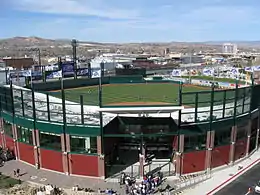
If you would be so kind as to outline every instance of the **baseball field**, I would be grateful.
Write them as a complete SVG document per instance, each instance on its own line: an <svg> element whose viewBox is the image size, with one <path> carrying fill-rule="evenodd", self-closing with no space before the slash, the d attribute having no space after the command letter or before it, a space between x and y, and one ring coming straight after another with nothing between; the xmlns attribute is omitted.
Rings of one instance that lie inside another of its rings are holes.
<svg viewBox="0 0 260 195"><path fill-rule="evenodd" d="M102 85L102 104L105 105L160 105L167 104L176 105L178 104L179 88L179 84L165 83L151 83L147 84L143 83L141 84L116 84ZM87 87L69 89L65 90L65 99L71 101L76 102L80 102L80 96L83 95L83 103L86 105L98 105L99 99L99 95L98 86L91 86ZM207 87L196 86L192 85L183 85L183 92L193 92L211 90ZM50 92L51 94L57 97L61 97L61 91ZM193 102L195 98L194 96L189 96L185 101L189 101Z"/></svg>

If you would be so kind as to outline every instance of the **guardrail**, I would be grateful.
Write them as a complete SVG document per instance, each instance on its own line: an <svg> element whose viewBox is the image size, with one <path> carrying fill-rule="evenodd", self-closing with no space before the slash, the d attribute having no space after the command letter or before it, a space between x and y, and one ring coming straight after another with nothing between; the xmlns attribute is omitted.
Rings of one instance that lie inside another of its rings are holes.
<svg viewBox="0 0 260 195"><path fill-rule="evenodd" d="M196 185L211 178L212 177L211 173L207 173L203 172L203 173L189 175L183 176L180 177L180 181L179 179L175 184L174 182L174 190L170 193L173 194L173 195L179 193Z"/></svg>

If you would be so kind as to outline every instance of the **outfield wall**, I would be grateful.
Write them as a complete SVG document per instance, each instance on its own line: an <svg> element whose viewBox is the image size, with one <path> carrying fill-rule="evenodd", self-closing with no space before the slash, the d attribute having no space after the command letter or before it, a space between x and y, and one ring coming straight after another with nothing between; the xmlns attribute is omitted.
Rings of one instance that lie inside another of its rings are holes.
<svg viewBox="0 0 260 195"><path fill-rule="evenodd" d="M142 75L137 75L135 76L110 76L102 77L102 84L111 84L130 83L143 83L145 82ZM66 89L82 87L89 86L99 85L99 78L90 78L92 79L86 78L80 78L78 79L63 79L63 88ZM33 86L34 90L39 91L47 91L60 90L61 88L61 81L59 80L55 80L57 81L50 81L38 83L33 83ZM32 87L29 84L28 88Z"/></svg>

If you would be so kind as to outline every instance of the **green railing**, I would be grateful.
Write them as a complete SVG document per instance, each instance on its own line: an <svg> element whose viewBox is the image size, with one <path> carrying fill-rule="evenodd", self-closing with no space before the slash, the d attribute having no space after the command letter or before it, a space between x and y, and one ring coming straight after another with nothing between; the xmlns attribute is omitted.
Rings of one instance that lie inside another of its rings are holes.
<svg viewBox="0 0 260 195"><path fill-rule="evenodd" d="M30 90L4 87L0 85L0 113L3 118L12 123L31 129L39 129L45 132L61 133L65 131L75 135L89 135L93 136L101 134L100 125L100 116L98 112L87 104L100 103L99 94L100 90L91 90L77 96L69 97L68 90L63 97L60 93L60 98L54 97L50 94L61 92L42 93L34 92ZM186 126L195 123L210 123L211 127L221 120L233 120L248 115L250 116L253 111L257 109L259 105L260 85L255 85L247 87L224 90L220 90L215 88L209 89L210 88L197 89L200 91L191 91L188 87L180 85L171 85L170 89L174 90L175 97L172 98L173 105L182 105L187 108L181 111L179 118L182 121L181 126ZM114 94L103 91L102 96L105 96L102 101L117 100L118 96L114 96ZM153 101L163 100L161 91L156 90L157 95ZM92 84L97 84L97 78L88 82ZM126 91L126 98L130 98ZM75 90L69 90L72 94ZM170 94L166 98L171 99ZM73 100L75 101L67 101L67 99ZM122 91L122 96L125 94ZM119 88L116 89L120 92ZM151 90L155 88L151 87Z"/></svg>

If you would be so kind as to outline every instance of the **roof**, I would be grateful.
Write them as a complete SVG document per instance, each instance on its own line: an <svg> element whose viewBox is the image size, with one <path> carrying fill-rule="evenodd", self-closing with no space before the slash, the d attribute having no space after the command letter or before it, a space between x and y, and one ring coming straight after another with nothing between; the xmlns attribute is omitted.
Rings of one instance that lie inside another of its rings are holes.
<svg viewBox="0 0 260 195"><path fill-rule="evenodd" d="M153 107L138 107L135 106L131 107L116 107L102 108L96 109L100 112L104 112L118 114L142 114L159 113L169 113L177 111L184 109L184 106L170 106L164 107L166 106L160 107L159 106Z"/></svg>

